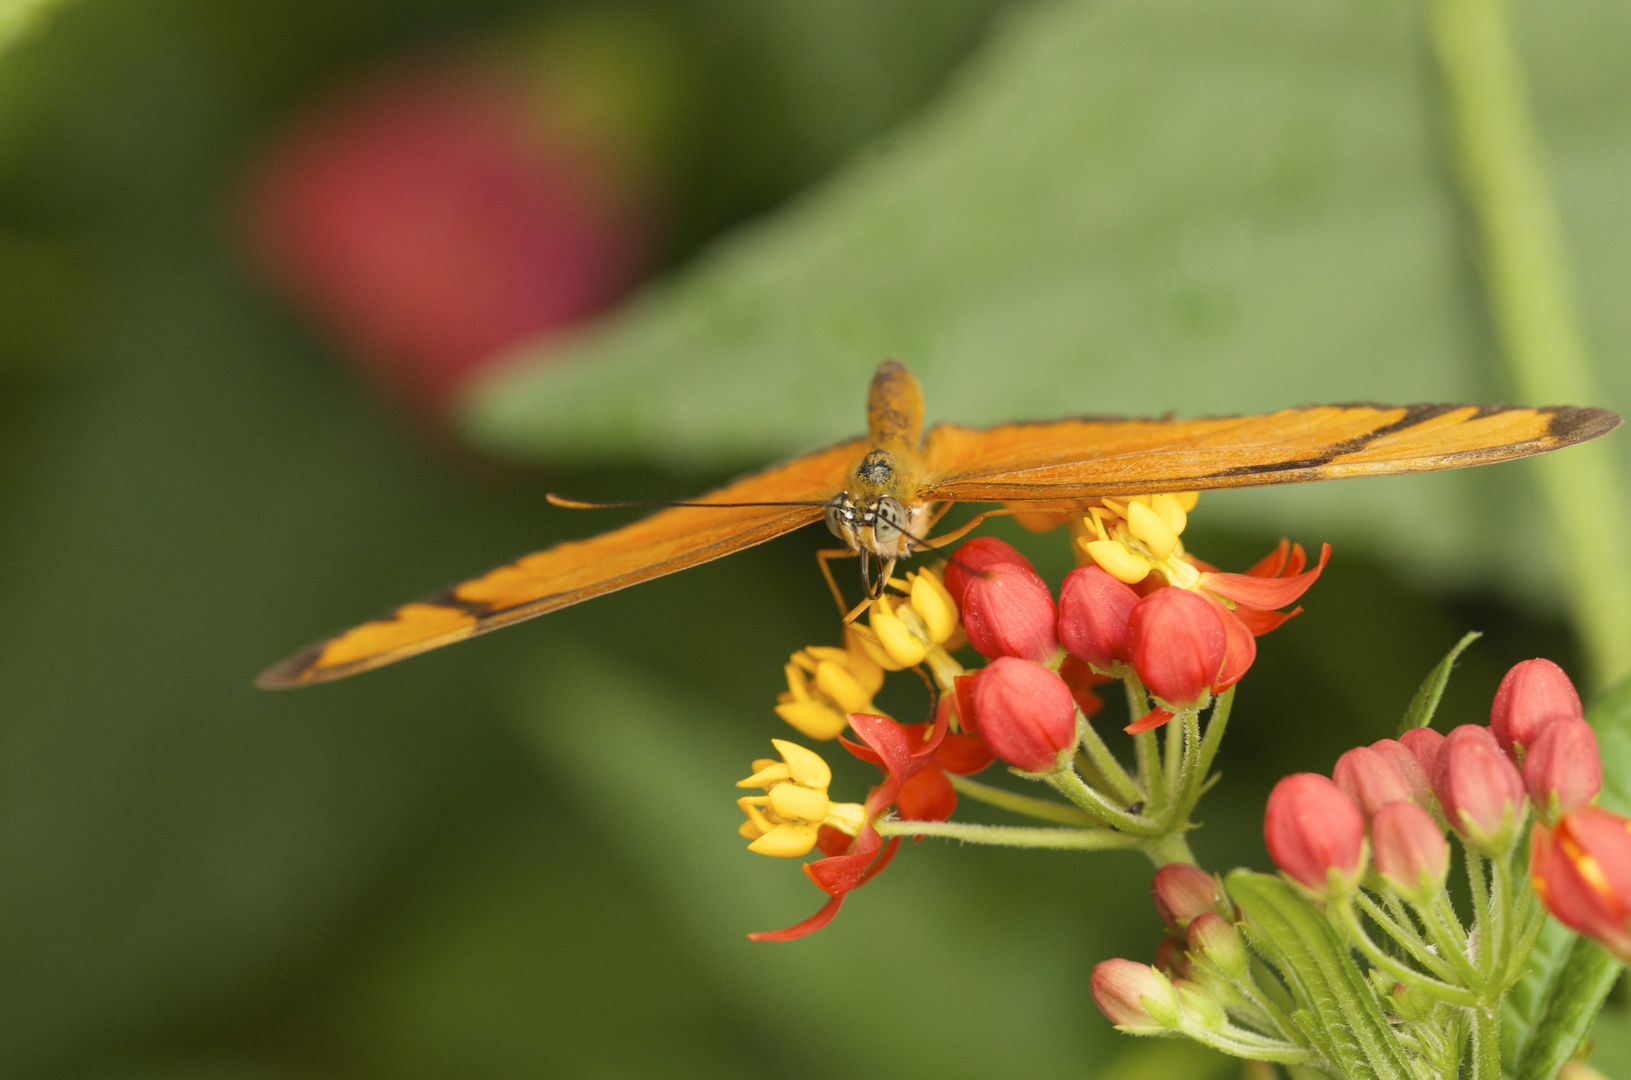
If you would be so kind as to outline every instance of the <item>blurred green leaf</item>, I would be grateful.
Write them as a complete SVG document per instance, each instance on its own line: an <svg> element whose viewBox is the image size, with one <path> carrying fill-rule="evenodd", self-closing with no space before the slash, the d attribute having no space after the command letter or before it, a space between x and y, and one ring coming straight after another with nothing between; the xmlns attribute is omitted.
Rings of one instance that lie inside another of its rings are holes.
<svg viewBox="0 0 1631 1080"><path fill-rule="evenodd" d="M5 50L24 33L34 26L47 10L59 2L59 0L0 0L0 51Z"/></svg>
<svg viewBox="0 0 1631 1080"><path fill-rule="evenodd" d="M1057 0L1013 16L936 107L822 187L725 243L571 345L536 349L471 396L465 427L484 447L552 461L638 458L745 465L854 433L867 374L883 355L902 355L924 381L932 417L975 423L1068 413L1252 413L1312 400L1489 400L1502 395L1460 237L1455 197L1440 169L1433 96L1416 5L1400 2L1254 0L1221 8L1191 0L1131 4ZM1546 590L1550 573L1520 465L1497 470L1212 496L1201 512L1227 522L1272 520L1314 536L1360 537L1442 583L1490 582L1531 597ZM1529 8L1543 120L1555 138L1566 208L1581 235L1588 313L1610 356L1631 345L1631 322L1596 277L1620 282L1631 209L1631 126L1612 121L1631 99L1631 75L1601 42L1631 33L1631 10L1609 0ZM1608 404L1631 404L1631 365L1607 365Z"/></svg>
<svg viewBox="0 0 1631 1080"><path fill-rule="evenodd" d="M1463 636L1431 671L1417 691L1400 722L1398 731L1400 735L1414 729L1430 725L1446 688L1456 661L1460 654L1482 635L1474 630Z"/></svg>
<svg viewBox="0 0 1631 1080"><path fill-rule="evenodd" d="M799 1048L800 1059L813 1075L999 1075L1012 1064L1013 1047L1024 1046L1027 1077L1074 1077L1091 1070L1117 1038L1091 1005L1086 986L1119 903L1153 920L1145 901L1149 867L1128 853L1037 860L1034 853L909 844L888 871L851 898L838 920L813 939L787 944L751 944L745 933L794 924L825 900L791 860L766 859L744 851L734 784L752 759L768 751L767 737L724 733L710 717L715 708L648 679L631 663L563 642L539 655L534 672L516 688L515 718L560 784L601 823L618 854L664 898L672 925L713 970L714 981L767 1042ZM865 787L835 788L835 798L859 798ZM823 755L842 771L841 751L823 746ZM1039 890L1029 879L1044 873L1051 887ZM931 998L947 1007L920 1007Z"/></svg>

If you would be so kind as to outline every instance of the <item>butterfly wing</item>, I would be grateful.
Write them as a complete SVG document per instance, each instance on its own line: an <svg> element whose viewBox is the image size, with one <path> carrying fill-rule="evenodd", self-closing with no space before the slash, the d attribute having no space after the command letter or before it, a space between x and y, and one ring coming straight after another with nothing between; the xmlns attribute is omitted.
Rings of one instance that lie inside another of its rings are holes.
<svg viewBox="0 0 1631 1080"><path fill-rule="evenodd" d="M942 424L929 431L924 452L926 478L918 493L928 501L1057 502L1103 495L1122 495L1266 485L1359 476L1434 471L1526 457L1592 439L1620 425L1620 417L1608 410L1570 407L1539 408L1430 404L1394 407L1371 405L1301 407L1258 416L1180 420L1091 419L1008 424L982 430Z"/></svg>
<svg viewBox="0 0 1631 1080"><path fill-rule="evenodd" d="M319 642L261 673L256 685L271 690L332 680L380 666L625 587L712 560L768 540L820 519L824 509L812 506L669 508L626 526L583 541L570 541L525 557L424 600L404 605L374 620ZM866 444L853 440L738 481L696 500L709 503L824 502L840 489Z"/></svg>

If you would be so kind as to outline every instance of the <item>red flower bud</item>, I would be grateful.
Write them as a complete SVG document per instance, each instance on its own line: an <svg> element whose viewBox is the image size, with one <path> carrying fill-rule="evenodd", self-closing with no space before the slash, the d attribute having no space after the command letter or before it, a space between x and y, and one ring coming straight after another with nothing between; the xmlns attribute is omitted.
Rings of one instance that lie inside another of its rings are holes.
<svg viewBox="0 0 1631 1080"><path fill-rule="evenodd" d="M1193 919L1204 913L1216 913L1227 910L1219 885L1214 877L1194 865L1185 863L1170 863L1157 870L1152 879L1152 896L1158 913L1169 928L1178 932L1183 931Z"/></svg>
<svg viewBox="0 0 1631 1080"><path fill-rule="evenodd" d="M1476 725L1460 725L1449 734L1439 758L1439 771L1435 779L1435 790L1446 818L1452 828L1482 851L1492 853L1504 848L1521 811L1525 793L1522 779L1510 760L1505 756L1490 729Z"/></svg>
<svg viewBox="0 0 1631 1080"><path fill-rule="evenodd" d="M1049 587L1021 555L992 538L981 538L962 546L947 567L947 585L958 604L971 646L987 658L1010 656L1038 662L1050 662L1059 651L1055 628L1057 613ZM988 544L965 560L965 552L986 539L1006 550L993 550ZM955 589L950 588L956 567Z"/></svg>
<svg viewBox="0 0 1631 1080"><path fill-rule="evenodd" d="M962 544L948 562L943 573L943 583L961 610L965 603L965 594L969 583L994 566L1004 564L1016 565L1034 570L1028 560L1010 545L994 537L981 536Z"/></svg>
<svg viewBox="0 0 1631 1080"><path fill-rule="evenodd" d="M1176 1026L1181 1018L1177 994L1168 978L1153 967L1122 959L1109 959L1095 966L1090 982L1093 997L1103 1013L1119 1028L1134 1034L1155 1034Z"/></svg>
<svg viewBox="0 0 1631 1080"><path fill-rule="evenodd" d="M1109 671L1116 661L1130 661L1131 655L1128 644L1128 624L1133 609L1140 600L1137 592L1098 566L1094 565L1077 569L1066 576L1060 591L1058 633L1060 642L1069 653L1104 671Z"/></svg>
<svg viewBox="0 0 1631 1080"><path fill-rule="evenodd" d="M1371 744L1370 748L1386 757L1401 774L1409 787L1411 800L1424 809L1431 808L1432 785L1429 772L1415 753L1400 741L1389 739L1383 739ZM1429 739L1436 737L1442 742L1442 737L1435 732L1429 732Z"/></svg>
<svg viewBox="0 0 1631 1080"><path fill-rule="evenodd" d="M1398 740L1419 762L1430 786L1437 774L1441 755L1446 738L1442 733L1430 728L1416 728L1404 733Z"/></svg>
<svg viewBox="0 0 1631 1080"><path fill-rule="evenodd" d="M1225 656L1227 641L1223 620L1209 601L1198 594L1185 589L1164 587L1139 601L1129 619L1129 642L1133 663L1146 688L1169 705L1180 708L1192 705L1206 695L1217 681Z"/></svg>
<svg viewBox="0 0 1631 1080"><path fill-rule="evenodd" d="M1413 792L1409 782L1394 763L1390 756L1371 747L1358 747L1345 753L1338 759L1332 775L1337 786L1359 806L1366 819L1370 819L1384 806L1391 802L1412 800Z"/></svg>
<svg viewBox="0 0 1631 1080"><path fill-rule="evenodd" d="M1186 942L1180 938L1169 936L1163 938L1156 951L1155 967L1163 973L1177 978L1183 974L1188 963L1186 952Z"/></svg>
<svg viewBox="0 0 1631 1080"><path fill-rule="evenodd" d="M1440 828L1424 809L1412 802L1398 801L1382 806L1371 820L1372 850L1376 869L1392 889L1414 902L1424 903L1441 888L1448 871L1449 846Z"/></svg>
<svg viewBox="0 0 1631 1080"><path fill-rule="evenodd" d="M1583 719L1583 707L1574 686L1562 669L1550 660L1539 658L1521 662L1508 671L1497 690L1492 706L1490 726L1503 750L1518 760L1516 747L1530 747L1544 726L1559 718Z"/></svg>
<svg viewBox="0 0 1631 1080"><path fill-rule="evenodd" d="M1358 881L1363 856L1364 820L1359 808L1333 781L1319 774L1299 773L1281 779L1270 794L1265 815L1264 836L1271 857L1283 872L1314 891L1327 891L1329 870L1336 869L1350 886Z"/></svg>
<svg viewBox="0 0 1631 1080"><path fill-rule="evenodd" d="M1563 924L1602 943L1622 960L1631 963L1631 821L1602 809L1586 808L1564 815L1554 829L1538 824L1532 832L1530 871L1533 888L1550 912Z"/></svg>
<svg viewBox="0 0 1631 1080"><path fill-rule="evenodd" d="M1227 920L1216 913L1209 911L1196 916L1188 926L1187 941L1189 952L1198 956L1226 978L1239 979L1246 974L1249 962L1247 950L1238 930Z"/></svg>
<svg viewBox="0 0 1631 1080"><path fill-rule="evenodd" d="M1567 813L1590 804L1596 797L1602 787L1602 766L1596 737L1590 725L1582 719L1569 717L1557 720L1545 726L1529 747L1523 763L1523 777L1533 803L1539 812L1549 817L1554 813Z"/></svg>
<svg viewBox="0 0 1631 1080"><path fill-rule="evenodd" d="M980 736L999 758L1023 770L1040 773L1056 770L1059 753L1076 745L1076 711L1069 687L1056 673L1036 663L1012 657L1000 657L980 672L973 689L973 707L978 720Z"/></svg>

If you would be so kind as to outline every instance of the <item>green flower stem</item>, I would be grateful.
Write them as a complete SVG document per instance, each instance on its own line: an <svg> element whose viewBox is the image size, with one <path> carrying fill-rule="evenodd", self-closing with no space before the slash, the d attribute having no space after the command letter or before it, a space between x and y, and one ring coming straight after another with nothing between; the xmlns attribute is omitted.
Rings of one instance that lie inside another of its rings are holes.
<svg viewBox="0 0 1631 1080"><path fill-rule="evenodd" d="M1198 713L1191 712L1181 717L1184 729L1184 752L1182 768L1179 775L1178 793L1171 819L1176 824L1186 823L1205 786L1206 771L1201 764L1202 738L1200 731Z"/></svg>
<svg viewBox="0 0 1631 1080"><path fill-rule="evenodd" d="M1156 732L1146 731L1134 736L1135 754L1140 785L1147 795L1146 812L1153 816L1166 804L1166 795ZM1131 723L1150 712L1150 703L1148 697L1136 676L1129 674L1124 679Z"/></svg>
<svg viewBox="0 0 1631 1080"><path fill-rule="evenodd" d="M880 836L932 836L986 845L1042 849L1087 850L1129 849L1141 846L1140 838L1101 828L1088 829L992 826L946 821L937 822L884 819L874 823Z"/></svg>
<svg viewBox="0 0 1631 1080"><path fill-rule="evenodd" d="M1130 814L1108 803L1100 793L1086 785L1073 769L1067 768L1051 774L1021 774L1042 780L1059 791L1084 811L1104 824L1141 838L1157 836L1163 832L1161 825L1147 816Z"/></svg>
<svg viewBox="0 0 1631 1080"><path fill-rule="evenodd" d="M1437 978L1446 982L1457 982L1458 974L1451 965L1428 949L1411 926L1404 925L1384 911L1369 897L1360 892L1355 899L1358 904L1388 936L1397 942L1419 963Z"/></svg>
<svg viewBox="0 0 1631 1080"><path fill-rule="evenodd" d="M1477 229L1488 301L1518 398L1530 404L1592 404L1600 401L1569 268L1562 226L1527 97L1527 88L1501 0L1436 0L1433 6L1433 39L1444 81L1463 188ZM1597 685L1609 685L1631 669L1631 517L1610 447L1597 441L1533 463L1562 551L1562 575Z"/></svg>
<svg viewBox="0 0 1631 1080"><path fill-rule="evenodd" d="M1168 833L1144 844L1143 849L1152 862L1158 867L1177 862L1187 863L1193 865L1198 864L1182 831Z"/></svg>
<svg viewBox="0 0 1631 1080"><path fill-rule="evenodd" d="M1219 748L1229 720L1236 688L1232 686L1215 698L1201 747L1197 771L1203 776L1209 773L1214 759Z"/></svg>
<svg viewBox="0 0 1631 1080"><path fill-rule="evenodd" d="M1473 1029L1472 1064L1471 1080L1501 1080L1500 1041L1500 1007L1497 1002L1472 1010L1474 1025Z"/></svg>
<svg viewBox="0 0 1631 1080"><path fill-rule="evenodd" d="M1011 812L1038 819L1076 827L1102 827L1097 819L1076 807L1011 792L957 774L947 774L947 778L957 792L970 798Z"/></svg>
<svg viewBox="0 0 1631 1080"><path fill-rule="evenodd" d="M1477 955L1472 958L1476 966L1486 980L1490 969L1491 951L1489 900L1483 860L1471 846L1463 842L1464 862L1472 900L1477 946Z"/></svg>
<svg viewBox="0 0 1631 1080"><path fill-rule="evenodd" d="M1128 805L1145 800L1145 794L1132 779L1092 725L1078 710L1077 717L1078 742L1085 754L1115 793Z"/></svg>
<svg viewBox="0 0 1631 1080"><path fill-rule="evenodd" d="M1164 782L1166 790L1171 794L1170 809L1177 809L1181 803L1185 790L1183 786L1183 774L1189 749L1184 721L1194 714L1180 713L1166 725L1163 753Z"/></svg>
<svg viewBox="0 0 1631 1080"><path fill-rule="evenodd" d="M1427 940L1418 928L1416 920L1412 919L1402 899L1390 892L1381 892L1386 910L1391 917L1396 928L1401 932L1409 935L1410 939L1420 946L1427 947Z"/></svg>
<svg viewBox="0 0 1631 1080"><path fill-rule="evenodd" d="M1373 965L1408 987L1414 988L1432 997L1452 1004L1470 1007L1479 1004L1480 996L1472 991L1417 972L1388 955L1370 939L1350 902L1332 901L1327 908L1343 936L1363 954Z"/></svg>
<svg viewBox="0 0 1631 1080"><path fill-rule="evenodd" d="M1481 993L1488 985L1487 981L1466 955L1466 938L1445 894L1441 892L1431 904L1416 907L1434 943L1438 948L1441 956L1447 957L1464 984Z"/></svg>
<svg viewBox="0 0 1631 1080"><path fill-rule="evenodd" d="M1547 913L1531 890L1522 890L1515 921L1520 929L1499 984L1504 991L1521 978L1536 940L1545 924Z"/></svg>
<svg viewBox="0 0 1631 1080"><path fill-rule="evenodd" d="M1491 988L1497 993L1505 988L1501 985L1501 977L1510 962L1510 949L1514 935L1512 924L1516 899L1513 892L1510 860L1509 855L1491 860L1493 868L1490 907L1490 951L1489 980Z"/></svg>
<svg viewBox="0 0 1631 1080"><path fill-rule="evenodd" d="M1307 1037L1284 1010L1267 996L1255 982L1248 971L1247 977L1237 980L1226 980L1229 986L1272 1024L1284 1039L1300 1046L1308 1047Z"/></svg>
<svg viewBox="0 0 1631 1080"><path fill-rule="evenodd" d="M1240 1058L1286 1064L1305 1064L1313 1062L1315 1058L1311 1051L1291 1044L1269 1039L1229 1024L1220 1032L1193 1023L1185 1019L1177 1030L1189 1038L1227 1054Z"/></svg>

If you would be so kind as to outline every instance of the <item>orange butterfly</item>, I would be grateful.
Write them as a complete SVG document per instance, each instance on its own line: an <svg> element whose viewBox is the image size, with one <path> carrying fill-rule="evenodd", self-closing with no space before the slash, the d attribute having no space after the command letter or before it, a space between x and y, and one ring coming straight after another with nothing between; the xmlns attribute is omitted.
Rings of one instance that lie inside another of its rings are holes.
<svg viewBox="0 0 1631 1080"><path fill-rule="evenodd" d="M317 643L260 674L258 687L285 688L341 678L736 552L822 519L846 544L843 554L859 555L867 594L875 598L900 557L937 546L924 534L952 502L1000 502L1022 509L1062 509L1096 497L1266 485L1359 476L1436 471L1531 456L1598 437L1622 423L1613 411L1565 406L1542 408L1437 404L1312 406L1249 417L1145 420L1099 418L1008 424L982 430L943 423L922 434L923 400L918 381L898 361L885 361L871 382L867 435L799 458L587 541L564 542ZM550 496L562 506L617 505L579 503Z"/></svg>

